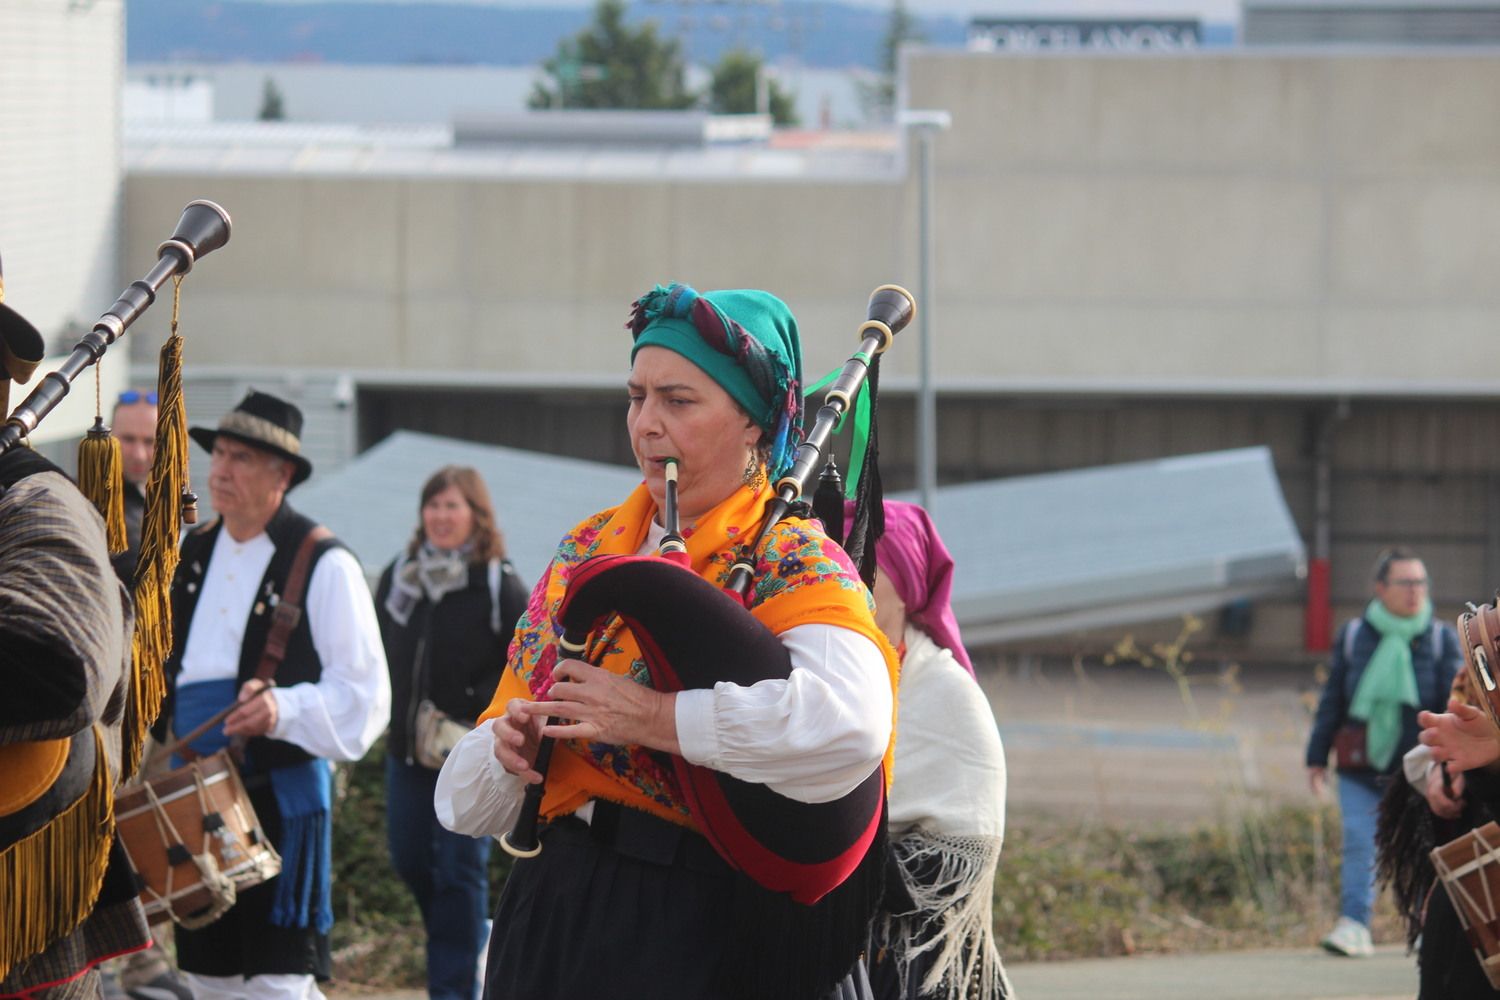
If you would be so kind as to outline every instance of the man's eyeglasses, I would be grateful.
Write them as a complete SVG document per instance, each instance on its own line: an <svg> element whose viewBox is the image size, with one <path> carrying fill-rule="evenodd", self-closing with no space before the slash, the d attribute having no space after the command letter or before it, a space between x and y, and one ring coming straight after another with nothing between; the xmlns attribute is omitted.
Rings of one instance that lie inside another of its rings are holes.
<svg viewBox="0 0 1500 1000"><path fill-rule="evenodd" d="M1388 581L1389 585L1410 589L1426 588L1430 581L1426 578L1405 578L1403 579L1393 579Z"/></svg>
<svg viewBox="0 0 1500 1000"><path fill-rule="evenodd" d="M158 394L154 391L143 393L136 390L121 391L117 399L117 405L128 405L143 402L153 406L158 404Z"/></svg>

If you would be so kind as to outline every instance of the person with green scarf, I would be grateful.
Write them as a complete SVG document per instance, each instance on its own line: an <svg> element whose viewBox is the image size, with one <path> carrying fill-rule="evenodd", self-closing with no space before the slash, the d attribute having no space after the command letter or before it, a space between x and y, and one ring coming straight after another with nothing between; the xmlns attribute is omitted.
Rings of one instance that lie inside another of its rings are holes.
<svg viewBox="0 0 1500 1000"><path fill-rule="evenodd" d="M1376 813L1385 779L1418 741L1418 710L1441 711L1463 658L1455 631L1433 617L1426 570L1422 560L1409 550L1397 548L1384 551L1375 564L1374 596L1359 619L1349 622L1339 633L1307 746L1306 759L1311 789L1320 797L1325 791L1329 756L1337 741L1343 747L1362 748L1361 760L1340 760L1338 790L1343 832L1340 918L1321 944L1328 952L1360 958L1373 953L1369 925L1375 898L1374 865Z"/></svg>

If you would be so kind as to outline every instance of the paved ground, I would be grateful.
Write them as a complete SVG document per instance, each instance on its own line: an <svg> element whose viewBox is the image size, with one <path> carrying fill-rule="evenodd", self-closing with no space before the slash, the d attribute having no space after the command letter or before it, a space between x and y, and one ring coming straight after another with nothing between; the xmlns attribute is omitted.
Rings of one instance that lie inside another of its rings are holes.
<svg viewBox="0 0 1500 1000"><path fill-rule="evenodd" d="M1365 1000L1408 1000L1416 994L1415 960L1398 947L1380 948L1374 958L1362 960L1343 959L1312 950L1239 952L1178 956L1155 956L1017 965L1009 969L1020 1000L1206 1000L1331 1000L1335 998L1361 998Z"/></svg>
<svg viewBox="0 0 1500 1000"><path fill-rule="evenodd" d="M1012 817L1031 812L1089 816L1105 823L1187 824L1217 818L1251 804L1283 800L1309 801L1302 758L1317 686L1308 669L1260 669L1221 676L1219 667L1192 664L1196 678L1185 691L1162 670L1130 666L1077 666L1021 667L1014 663L981 670L980 680L993 705L1005 745L1009 776L1008 808Z"/></svg>
<svg viewBox="0 0 1500 1000"><path fill-rule="evenodd" d="M1277 800L1308 801L1302 757L1316 684L1308 669L1264 669L1221 676L1222 667L1192 664L1197 678L1184 690L1163 671L1135 666L1039 666L1013 663L981 670L980 681L993 704L1005 744L1009 771L1008 809L1012 817L1027 813L1091 816L1101 822L1185 826ZM1339 959L1313 949L1154 956L1013 965L1009 968L1019 997L1049 1000L1396 1000L1416 995L1415 961L1397 946L1386 946L1369 960ZM346 985L329 993L350 1000L423 1000L420 992L374 993Z"/></svg>
<svg viewBox="0 0 1500 1000"><path fill-rule="evenodd" d="M1364 960L1340 959L1313 950L1238 952L1180 956L1140 957L1015 965L1009 969L1019 1000L1273 1000L1408 1000L1416 994L1414 963L1400 948L1378 948L1375 958ZM376 993L349 987L329 989L330 1000L424 1000L425 993L414 991ZM620 997L609 1000L651 1000Z"/></svg>

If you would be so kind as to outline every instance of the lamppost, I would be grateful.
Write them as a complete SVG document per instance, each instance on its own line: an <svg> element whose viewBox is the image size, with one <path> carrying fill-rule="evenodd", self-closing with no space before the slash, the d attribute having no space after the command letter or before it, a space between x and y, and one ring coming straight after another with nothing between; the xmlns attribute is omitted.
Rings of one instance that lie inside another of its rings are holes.
<svg viewBox="0 0 1500 1000"><path fill-rule="evenodd" d="M951 114L943 110L903 110L897 114L897 123L917 137L919 154L919 281L917 317L919 322L919 377L916 438L917 484L922 506L932 512L936 488L936 408L933 378L934 343L932 334L934 309L933 182L933 158L936 134L951 127Z"/></svg>

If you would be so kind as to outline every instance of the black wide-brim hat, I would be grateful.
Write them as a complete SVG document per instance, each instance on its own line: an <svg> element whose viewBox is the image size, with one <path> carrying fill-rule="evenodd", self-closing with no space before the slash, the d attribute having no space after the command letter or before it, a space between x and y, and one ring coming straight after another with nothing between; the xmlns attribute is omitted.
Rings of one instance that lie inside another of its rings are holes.
<svg viewBox="0 0 1500 1000"><path fill-rule="evenodd" d="M294 487L307 479L312 473L312 464L301 452L300 437L303 425L303 416L299 408L291 403L269 394L252 390L237 406L220 420L217 428L191 427L189 433L193 440L207 451L212 452L217 436L222 435L274 454L292 463L294 467L290 485Z"/></svg>
<svg viewBox="0 0 1500 1000"><path fill-rule="evenodd" d="M10 379L22 384L27 382L43 358L45 351L44 339L34 326L11 307L3 304L4 294L3 269L0 269L0 383ZM8 415L8 387L0 385L0 421Z"/></svg>

